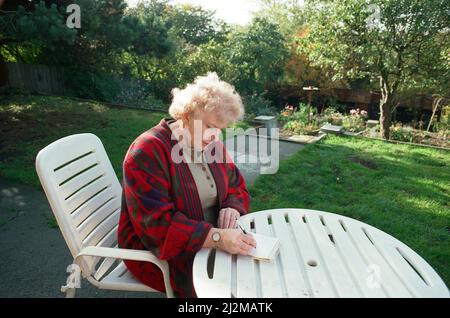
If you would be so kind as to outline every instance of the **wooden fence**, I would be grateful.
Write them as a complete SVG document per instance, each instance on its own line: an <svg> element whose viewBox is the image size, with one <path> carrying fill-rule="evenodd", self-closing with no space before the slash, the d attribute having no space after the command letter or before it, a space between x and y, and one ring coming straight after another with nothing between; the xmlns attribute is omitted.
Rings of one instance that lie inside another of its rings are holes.
<svg viewBox="0 0 450 318"><path fill-rule="evenodd" d="M339 103L345 103L354 104L354 107L358 107L363 108L368 105L374 104L377 108L382 94L378 91L358 89L340 89L337 88L333 89L321 90L313 93L313 101L321 101L327 98L334 98ZM432 110L433 101L436 97L425 94L399 94L398 99L400 109L401 108L412 108L428 110ZM285 86L278 86L273 89L278 95L284 98L281 102L283 104L287 103L296 104L300 101L307 103L307 94L297 86L283 85ZM447 105L450 101L450 97L446 97L442 103Z"/></svg>
<svg viewBox="0 0 450 318"><path fill-rule="evenodd" d="M43 65L16 63L5 63L8 74L7 77L7 85L14 87L21 88L35 92L41 92L51 94L64 94L66 90L65 85L64 71L59 68Z"/></svg>

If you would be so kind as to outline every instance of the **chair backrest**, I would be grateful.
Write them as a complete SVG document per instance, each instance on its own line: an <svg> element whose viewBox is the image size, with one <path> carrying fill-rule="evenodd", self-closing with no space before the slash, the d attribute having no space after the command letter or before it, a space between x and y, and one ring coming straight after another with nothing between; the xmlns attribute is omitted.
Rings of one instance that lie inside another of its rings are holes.
<svg viewBox="0 0 450 318"><path fill-rule="evenodd" d="M39 152L36 158L36 170L54 215L71 253L74 257L86 246L96 246L113 247L117 245L117 230L120 213L122 189L101 141L96 135L88 133L68 136L58 140L47 146ZM93 259L91 263L83 263L82 267L89 266L83 270L88 270L97 264L98 259Z"/></svg>

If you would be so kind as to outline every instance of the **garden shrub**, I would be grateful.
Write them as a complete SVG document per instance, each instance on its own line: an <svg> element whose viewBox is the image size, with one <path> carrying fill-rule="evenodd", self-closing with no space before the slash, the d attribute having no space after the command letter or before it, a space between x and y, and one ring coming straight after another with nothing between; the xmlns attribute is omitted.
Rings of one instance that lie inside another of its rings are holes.
<svg viewBox="0 0 450 318"><path fill-rule="evenodd" d="M450 105L448 105L443 107L441 114L440 120L439 121L436 125L436 131L439 135L444 137L445 139L449 134L450 136Z"/></svg>
<svg viewBox="0 0 450 318"><path fill-rule="evenodd" d="M139 108L152 109L167 109L167 105L155 97L151 92L151 84L144 80L132 78L126 79L104 72L91 72L89 71L83 72L79 70L71 70L68 75L68 83L71 89L76 92L75 96L90 99Z"/></svg>
<svg viewBox="0 0 450 318"><path fill-rule="evenodd" d="M344 130L351 132L358 132L362 131L366 128L367 112L358 108L359 109L354 109L350 110L350 114L346 116L343 117L342 125Z"/></svg>
<svg viewBox="0 0 450 318"><path fill-rule="evenodd" d="M73 93L71 94L77 97L109 102L113 102L120 90L121 83L119 78L115 75L104 72L78 69L74 69L66 71L66 77L67 85Z"/></svg>
<svg viewBox="0 0 450 318"><path fill-rule="evenodd" d="M273 106L271 101L266 98L265 93L259 94L255 94L249 95L242 95L243 102L245 106L245 115L246 119L251 119L257 116L262 115L276 115L277 111L275 107Z"/></svg>

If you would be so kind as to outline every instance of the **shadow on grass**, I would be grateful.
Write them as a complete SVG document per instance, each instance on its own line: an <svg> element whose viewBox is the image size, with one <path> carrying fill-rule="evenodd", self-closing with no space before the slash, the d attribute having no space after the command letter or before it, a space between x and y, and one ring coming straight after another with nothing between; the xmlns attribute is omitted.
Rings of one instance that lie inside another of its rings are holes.
<svg viewBox="0 0 450 318"><path fill-rule="evenodd" d="M0 132L2 136L0 143L0 177L21 182L41 188L34 167L36 155L42 148L59 139L69 135L88 132L97 135L104 145L118 178L121 179L123 158L129 146L138 135L158 123L165 114L146 110L111 107L98 103L78 101L60 97L18 95L9 96L0 102Z"/></svg>
<svg viewBox="0 0 450 318"><path fill-rule="evenodd" d="M0 111L0 130L2 137L0 144L0 156L3 162L24 154L26 148L22 147L24 143L37 143L38 146L45 146L49 139L73 133L84 132L90 127L105 127L109 124L104 115L94 110L92 105L80 103L80 108L75 105L67 106L67 100L60 98L49 99L49 104L38 103L28 98L12 98L1 103L10 105L8 107L4 106Z"/></svg>

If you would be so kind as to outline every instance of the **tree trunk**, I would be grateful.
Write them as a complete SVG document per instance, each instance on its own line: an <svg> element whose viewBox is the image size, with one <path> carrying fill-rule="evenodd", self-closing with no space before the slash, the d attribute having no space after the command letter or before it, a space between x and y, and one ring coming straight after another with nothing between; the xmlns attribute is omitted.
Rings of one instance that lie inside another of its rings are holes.
<svg viewBox="0 0 450 318"><path fill-rule="evenodd" d="M394 104L394 100L395 94L389 86L387 80L382 76L380 76L381 99L380 100L380 134L383 139L390 140L390 128L392 120L392 112Z"/></svg>
<svg viewBox="0 0 450 318"><path fill-rule="evenodd" d="M381 137L387 140L391 139L390 138L390 129L392 118L392 113L391 115L392 107L392 103L385 101L381 100L380 101L380 133Z"/></svg>

